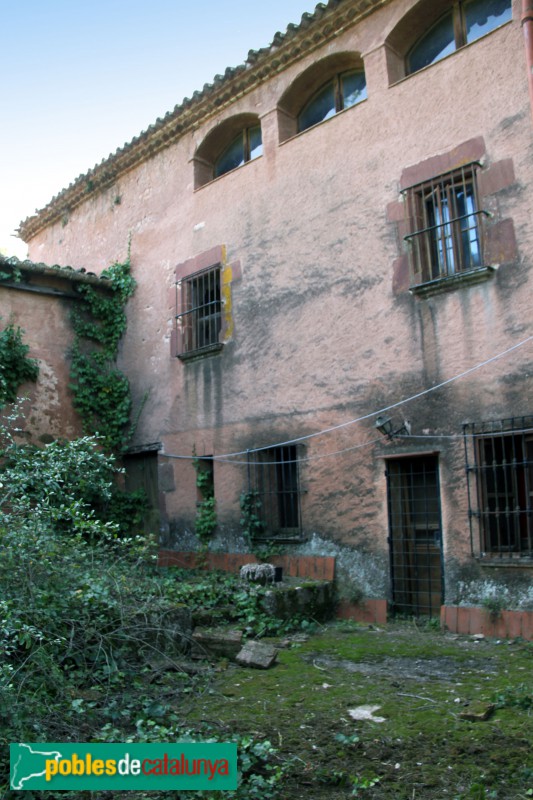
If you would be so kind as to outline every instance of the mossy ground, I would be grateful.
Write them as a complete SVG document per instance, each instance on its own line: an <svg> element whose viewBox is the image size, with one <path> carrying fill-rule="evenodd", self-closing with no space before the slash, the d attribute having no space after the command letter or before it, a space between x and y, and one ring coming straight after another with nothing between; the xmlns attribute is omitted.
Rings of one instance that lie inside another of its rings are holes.
<svg viewBox="0 0 533 800"><path fill-rule="evenodd" d="M209 691L200 695L186 717L189 724L210 723L224 736L226 731L268 738L290 764L282 797L311 800L353 797L404 800L433 800L479 798L510 800L533 797L533 645L525 642L490 641L449 635L414 622L392 623L385 628L373 629L341 622L327 625L308 637L292 637L289 647L280 650L277 665L267 671L245 669L232 664L218 672ZM377 705L384 723L351 719L350 710L362 705ZM488 720L468 721L460 713L484 711L491 703L496 706Z"/></svg>

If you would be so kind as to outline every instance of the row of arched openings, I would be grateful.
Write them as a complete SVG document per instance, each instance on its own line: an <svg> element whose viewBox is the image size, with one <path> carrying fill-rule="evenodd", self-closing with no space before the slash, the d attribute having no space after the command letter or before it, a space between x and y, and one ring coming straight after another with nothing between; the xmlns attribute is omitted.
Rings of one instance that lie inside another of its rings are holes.
<svg viewBox="0 0 533 800"><path fill-rule="evenodd" d="M435 63L460 48L478 39L510 20L512 15L512 0L422 0L404 17L387 38L386 43L390 83ZM366 79L361 54L342 51L322 59L303 72L284 93L278 104L280 143L367 99ZM216 127L199 146L195 155L195 189L262 155L263 151L261 125L258 115L251 113L235 116Z"/></svg>

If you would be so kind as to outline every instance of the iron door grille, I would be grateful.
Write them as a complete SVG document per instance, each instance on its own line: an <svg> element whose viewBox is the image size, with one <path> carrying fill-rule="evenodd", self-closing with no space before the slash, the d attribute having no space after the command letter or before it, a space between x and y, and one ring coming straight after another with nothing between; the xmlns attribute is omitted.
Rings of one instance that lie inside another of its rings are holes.
<svg viewBox="0 0 533 800"><path fill-rule="evenodd" d="M392 459L387 462L387 484L388 496L390 561L393 607L396 612L417 616L421 615L438 616L443 598L440 494L438 467L438 458L434 456L419 456L411 458Z"/></svg>

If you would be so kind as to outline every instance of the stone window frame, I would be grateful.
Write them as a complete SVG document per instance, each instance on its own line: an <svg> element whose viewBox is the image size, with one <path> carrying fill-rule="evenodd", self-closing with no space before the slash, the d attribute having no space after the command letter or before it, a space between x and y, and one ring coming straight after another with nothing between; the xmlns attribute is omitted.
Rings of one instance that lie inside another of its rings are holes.
<svg viewBox="0 0 533 800"><path fill-rule="evenodd" d="M399 181L399 199L388 204L386 211L386 221L395 227L400 255L394 259L392 266L392 294L399 295L408 292L422 298L489 280L502 265L516 263L518 256L513 220L501 217L498 193L511 191L515 181L514 167L512 159L489 162L483 137L477 137L457 145L454 149L426 159L403 170ZM479 164L476 174L478 207L483 210L483 261L480 267L437 279L421 282L417 279L410 262L406 238L413 234L413 222L406 211L405 194L411 187L431 181L473 163Z"/></svg>
<svg viewBox="0 0 533 800"><path fill-rule="evenodd" d="M177 265L174 271L175 282L172 288L172 304L174 311L170 342L171 357L185 362L221 353L225 345L231 340L234 330L232 292L232 285L242 277L240 261L228 262L227 245L218 245ZM184 315L192 310L187 308L187 299L185 294L188 284L199 277L211 273L216 273L219 281L220 303L219 309L220 323L217 340L203 346L189 349L184 339Z"/></svg>

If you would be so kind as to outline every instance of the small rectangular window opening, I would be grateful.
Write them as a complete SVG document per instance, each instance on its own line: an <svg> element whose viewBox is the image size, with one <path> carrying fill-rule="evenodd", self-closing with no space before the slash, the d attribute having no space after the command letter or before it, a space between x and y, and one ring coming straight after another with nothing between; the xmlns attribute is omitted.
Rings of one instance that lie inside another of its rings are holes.
<svg viewBox="0 0 533 800"><path fill-rule="evenodd" d="M178 346L178 355L196 352L219 344L220 335L222 324L222 311L220 277L220 266L214 267L183 279L177 283L177 310L176 319Z"/></svg>
<svg viewBox="0 0 533 800"><path fill-rule="evenodd" d="M265 538L295 536L299 535L301 530L301 498L298 453L298 447L294 445L285 445L256 452L250 458L248 479L250 491L256 492L259 500L259 511L263 524Z"/></svg>
<svg viewBox="0 0 533 800"><path fill-rule="evenodd" d="M475 535L474 524L477 519L479 530L479 554L511 558L533 557L533 416L508 419L491 423L474 423L464 426L466 463L469 486L469 511L472 534Z"/></svg>

